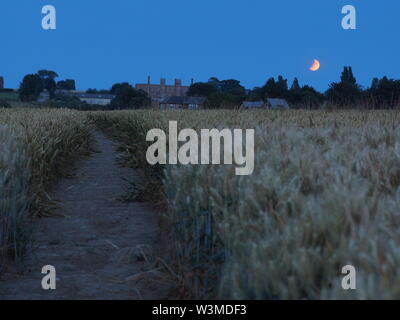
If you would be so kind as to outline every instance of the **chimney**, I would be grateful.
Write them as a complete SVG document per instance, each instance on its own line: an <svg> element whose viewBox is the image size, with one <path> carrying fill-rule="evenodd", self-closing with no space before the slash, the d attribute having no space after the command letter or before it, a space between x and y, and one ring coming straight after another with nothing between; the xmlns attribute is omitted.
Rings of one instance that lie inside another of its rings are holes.
<svg viewBox="0 0 400 320"><path fill-rule="evenodd" d="M151 92L151 78L152 77L148 76L147 89L147 93L149 97L152 97Z"/></svg>
<svg viewBox="0 0 400 320"><path fill-rule="evenodd" d="M178 96L182 96L181 89L182 82L181 79L175 79L175 95Z"/></svg>
<svg viewBox="0 0 400 320"><path fill-rule="evenodd" d="M161 88L160 93L161 99L167 98L166 97L166 80L165 78L161 78L160 81L160 86Z"/></svg>

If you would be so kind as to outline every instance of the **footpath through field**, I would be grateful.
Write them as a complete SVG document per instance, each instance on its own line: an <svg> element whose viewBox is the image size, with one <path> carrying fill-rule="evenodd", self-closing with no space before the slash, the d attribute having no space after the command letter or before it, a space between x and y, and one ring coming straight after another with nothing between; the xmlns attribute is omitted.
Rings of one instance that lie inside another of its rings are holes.
<svg viewBox="0 0 400 320"><path fill-rule="evenodd" d="M120 203L116 198L125 192L127 185L121 178L141 180L140 171L120 167L115 163L117 155L112 141L99 132L94 132L97 143L96 148L98 152L78 161L73 173L76 177L61 180L51 195L53 199L61 201L59 212L63 217L44 218L34 222L34 249L28 260L25 274L21 275L11 270L5 273L0 280L0 299L164 299L168 290L161 285L136 276L147 270L148 266L146 259L156 252L159 241L158 222L157 215L144 203ZM41 271L44 265L51 265L56 268L57 282L56 290L43 290L41 284L43 275Z"/></svg>

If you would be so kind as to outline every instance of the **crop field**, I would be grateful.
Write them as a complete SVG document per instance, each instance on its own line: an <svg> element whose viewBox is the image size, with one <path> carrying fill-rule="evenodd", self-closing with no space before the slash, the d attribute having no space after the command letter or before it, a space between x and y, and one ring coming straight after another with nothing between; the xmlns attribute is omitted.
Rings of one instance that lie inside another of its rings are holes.
<svg viewBox="0 0 400 320"><path fill-rule="evenodd" d="M92 113L91 117L99 127L104 129L118 139L127 153L131 165L147 167L149 177L155 180L146 191L149 197L162 195L167 201L168 210L162 216L170 222L173 240L173 250L182 281L193 298L272 299L387 299L400 298L400 210L400 144L399 113L395 111L259 111L252 112L214 111L117 111L106 113ZM236 176L233 165L170 165L149 168L146 164L145 155L148 145L145 141L147 131L156 127L168 132L168 120L176 120L180 128L230 128L255 129L255 170L251 176ZM342 266L353 265L357 271L357 290L342 290ZM158 182L163 187L159 193L153 186Z"/></svg>
<svg viewBox="0 0 400 320"><path fill-rule="evenodd" d="M20 262L29 246L29 218L33 216L42 216L46 215L51 202L46 192L46 187L51 181L60 177L64 174L64 169L73 158L91 142L88 123L86 116L78 112L67 110L57 110L43 109L39 110L25 109L0 109L0 267L4 267L8 257Z"/></svg>
<svg viewBox="0 0 400 320"><path fill-rule="evenodd" d="M399 111L231 111L159 111L153 110L94 112L46 109L0 109L0 261L3 266L7 257L19 260L28 246L30 216L45 216L51 201L46 192L49 183L64 174L69 162L90 145L92 129L96 127L118 141L122 158L128 166L145 169L146 184L133 186L130 195L132 199L150 201L157 205L163 225L170 236L171 268L188 298L276 299L400 299L400 133ZM255 129L255 171L249 176L236 176L234 165L148 165L145 156L150 142L146 142L147 131L158 127L168 132L168 120L176 120L180 129L234 128ZM353 265L357 271L357 290L342 290L342 266Z"/></svg>

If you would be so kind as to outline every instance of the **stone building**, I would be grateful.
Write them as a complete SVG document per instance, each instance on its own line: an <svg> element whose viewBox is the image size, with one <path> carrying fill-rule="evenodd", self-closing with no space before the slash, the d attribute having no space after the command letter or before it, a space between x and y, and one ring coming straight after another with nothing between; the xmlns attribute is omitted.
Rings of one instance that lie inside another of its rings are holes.
<svg viewBox="0 0 400 320"><path fill-rule="evenodd" d="M4 79L1 75L0 78L0 89L4 89Z"/></svg>
<svg viewBox="0 0 400 320"><path fill-rule="evenodd" d="M151 84L151 80L149 76L147 84L136 84L135 88L140 89L146 92L151 99L156 102L160 102L166 98L172 96L177 97L181 97L186 96L188 89L189 91L189 86L183 86L181 79L175 79L174 85L167 85L166 79L162 78L160 81L160 84ZM192 82L193 84L193 79Z"/></svg>

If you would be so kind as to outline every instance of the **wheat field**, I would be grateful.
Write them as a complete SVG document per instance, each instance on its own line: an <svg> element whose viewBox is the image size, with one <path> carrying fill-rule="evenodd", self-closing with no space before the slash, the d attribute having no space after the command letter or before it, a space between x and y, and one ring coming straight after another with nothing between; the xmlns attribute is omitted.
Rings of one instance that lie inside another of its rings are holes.
<svg viewBox="0 0 400 320"><path fill-rule="evenodd" d="M90 145L92 128L97 127L117 140L126 165L143 168L148 179L145 185L137 187L132 195L161 204L160 217L171 237L171 264L188 296L194 298L275 299L400 299L400 210L400 136L398 111L235 111L231 110L209 111L168 111L148 110L101 112L83 112L48 109L0 109L0 248L2 267L7 258L21 259L29 241L29 217L46 215L49 201L46 191L51 181L62 176L68 163ZM177 121L180 129L242 128L255 130L255 170L251 176L235 176L235 165L206 165L188 166L180 165L148 166L145 157L147 147L146 134L152 128L168 129L168 120ZM357 269L357 290L343 290L341 268L350 264Z"/></svg>
<svg viewBox="0 0 400 320"><path fill-rule="evenodd" d="M168 210L164 217L169 220L173 236L173 248L181 276L192 297L201 298L265 299L400 299L400 273L398 267L400 260L400 144L399 113L395 111L300 111L134 111L95 113L91 115L99 127L105 129L122 143L121 149L130 154L131 164L148 168L162 186L162 193L168 203ZM232 165L214 165L147 167L144 157L148 145L145 141L146 132L153 128L161 128L168 132L168 120L177 120L180 128L230 128L255 129L255 172L250 176L236 176ZM342 267L351 264L357 270L357 290L342 290Z"/></svg>
<svg viewBox="0 0 400 320"><path fill-rule="evenodd" d="M18 108L14 109L0 109L0 263L0 272L9 258L21 263L30 242L29 217L47 215L52 201L46 193L49 183L61 177L65 173L64 169L68 166L70 161L76 157L81 151L88 147L91 141L90 125L85 114L70 110L32 109Z"/></svg>

